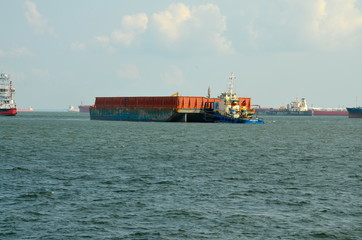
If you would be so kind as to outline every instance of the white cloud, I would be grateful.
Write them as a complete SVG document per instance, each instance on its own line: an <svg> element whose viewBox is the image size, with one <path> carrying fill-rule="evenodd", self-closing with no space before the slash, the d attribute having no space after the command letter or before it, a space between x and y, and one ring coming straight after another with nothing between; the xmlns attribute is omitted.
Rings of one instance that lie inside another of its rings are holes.
<svg viewBox="0 0 362 240"><path fill-rule="evenodd" d="M147 28L148 22L148 18L146 14L144 13L140 13L140 14L124 16L122 19L121 24L122 28L117 30L114 30L111 35L112 39L112 40L125 46L129 46L134 43L135 40L137 36L145 32Z"/></svg>
<svg viewBox="0 0 362 240"><path fill-rule="evenodd" d="M319 0L312 4L314 8L313 14L305 23L305 27L304 32L308 34L309 32L309 38L306 38L313 44L322 49L349 48L359 44L362 39L362 15L360 10L356 6L356 0Z"/></svg>
<svg viewBox="0 0 362 240"><path fill-rule="evenodd" d="M182 31L185 26L186 22L191 19L191 10L185 4L181 3L176 4L171 4L167 10L162 12L153 14L153 19L156 25L157 29L161 35L166 37L169 41L176 41L183 35Z"/></svg>
<svg viewBox="0 0 362 240"><path fill-rule="evenodd" d="M168 51L189 52L189 51L205 53L215 52L227 54L234 53L231 41L225 37L226 27L226 17L222 15L218 6L213 4L209 4L196 6L188 6L182 3L170 4L166 10L151 14L150 19L145 12L133 15L127 15L122 17L120 28L113 31L109 37L95 37L96 41L104 47L116 46L116 44L126 47L134 46L137 42L144 44L153 43L153 48L157 45L164 50ZM140 35L150 33L146 36L147 41L140 42Z"/></svg>
<svg viewBox="0 0 362 240"><path fill-rule="evenodd" d="M81 51L85 50L86 47L85 44L79 42L75 42L73 43L72 43L70 47L72 51Z"/></svg>
<svg viewBox="0 0 362 240"><path fill-rule="evenodd" d="M14 48L13 48L8 51L7 52L0 49L0 57L9 57L7 56L14 57L30 57L35 55L25 47L16 47Z"/></svg>
<svg viewBox="0 0 362 240"><path fill-rule="evenodd" d="M44 34L46 33L54 36L55 34L54 30L48 25L48 20L38 11L37 6L34 2L27 0L24 4L26 10L25 14L28 24L32 26L36 32L40 34Z"/></svg>
<svg viewBox="0 0 362 240"><path fill-rule="evenodd" d="M350 49L358 46L362 39L362 15L357 5L357 0L305 0L301 1L295 0L278 0L266 3L260 0L255 2L244 10L242 19L244 32L248 38L250 46L265 49L269 48L280 50L313 48L311 49L327 50Z"/></svg>
<svg viewBox="0 0 362 240"><path fill-rule="evenodd" d="M172 66L168 71L163 74L162 79L165 84L173 86L181 86L185 84L185 78L183 72L178 67L174 66Z"/></svg>
<svg viewBox="0 0 362 240"><path fill-rule="evenodd" d="M108 44L109 42L109 38L104 36L96 36L95 39L97 42L102 43Z"/></svg>
<svg viewBox="0 0 362 240"><path fill-rule="evenodd" d="M18 57L25 56L33 56L33 54L26 48L22 47L19 47L11 49L10 54L12 56Z"/></svg>
<svg viewBox="0 0 362 240"><path fill-rule="evenodd" d="M140 78L140 72L137 66L130 64L125 64L127 65L122 65L118 71L118 76L122 79L132 80L136 80Z"/></svg>
<svg viewBox="0 0 362 240"><path fill-rule="evenodd" d="M37 77L44 77L49 75L49 71L46 69L32 69L32 74Z"/></svg>
<svg viewBox="0 0 362 240"><path fill-rule="evenodd" d="M104 36L98 36L94 37L95 41L103 48L107 50L108 52L112 53L116 52L116 48L115 48L111 45L110 40L108 37Z"/></svg>
<svg viewBox="0 0 362 240"><path fill-rule="evenodd" d="M234 53L231 42L223 35L226 31L226 17L222 15L217 5L211 4L190 7L182 3L178 3L176 4L171 4L167 10L165 11L153 14L153 18L155 29L159 34L161 39L163 40L172 47L179 44L197 50L216 50L222 53Z"/></svg>

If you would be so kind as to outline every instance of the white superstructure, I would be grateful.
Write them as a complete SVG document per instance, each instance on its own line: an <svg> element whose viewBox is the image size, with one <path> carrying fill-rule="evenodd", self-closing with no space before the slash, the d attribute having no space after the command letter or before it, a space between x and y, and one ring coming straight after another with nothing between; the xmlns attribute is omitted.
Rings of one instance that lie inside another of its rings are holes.
<svg viewBox="0 0 362 240"><path fill-rule="evenodd" d="M246 117L248 113L248 111L246 107L241 108L239 103L240 101L238 97L237 98L237 93L233 90L234 86L234 79L236 79L232 72L229 78L228 90L224 92L223 91L219 97L220 100L218 108L218 112L222 115L229 116L229 117L238 118L244 115L244 113Z"/></svg>
<svg viewBox="0 0 362 240"><path fill-rule="evenodd" d="M308 111L308 108L307 103L305 98L303 98L300 100L299 101L297 97L296 100L291 102L290 105L287 106L287 109L291 111Z"/></svg>
<svg viewBox="0 0 362 240"><path fill-rule="evenodd" d="M12 87L12 82L10 79L9 75L8 75L4 73L0 73L0 109L4 110L9 109L16 109L16 104L14 98L15 90L16 89Z"/></svg>

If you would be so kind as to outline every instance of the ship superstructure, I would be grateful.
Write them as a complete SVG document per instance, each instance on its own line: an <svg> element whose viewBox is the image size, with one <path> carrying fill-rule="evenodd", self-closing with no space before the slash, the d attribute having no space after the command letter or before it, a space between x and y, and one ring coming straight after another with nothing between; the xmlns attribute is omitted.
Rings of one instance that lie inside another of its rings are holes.
<svg viewBox="0 0 362 240"><path fill-rule="evenodd" d="M291 102L289 106L287 108L288 110L293 111L308 111L308 108L307 103L305 98L302 98L300 101L297 97L295 100Z"/></svg>
<svg viewBox="0 0 362 240"><path fill-rule="evenodd" d="M4 73L0 73L0 115L7 116L14 116L17 114L16 103L14 99L15 90L16 89L12 87L12 82L10 79L9 75Z"/></svg>

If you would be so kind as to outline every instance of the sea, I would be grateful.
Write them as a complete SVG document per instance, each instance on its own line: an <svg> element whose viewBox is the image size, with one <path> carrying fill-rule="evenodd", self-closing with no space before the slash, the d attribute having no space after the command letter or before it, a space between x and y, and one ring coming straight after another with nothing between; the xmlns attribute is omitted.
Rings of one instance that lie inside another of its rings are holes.
<svg viewBox="0 0 362 240"><path fill-rule="evenodd" d="M185 123L106 121L90 120L89 114L73 112L20 112L14 117L0 117L0 239L143 239L147 240L170 239L178 240L189 239L307 239L332 239L355 240L362 238L362 119L350 119L345 116L321 116L263 117L266 123L261 125L213 123Z"/></svg>

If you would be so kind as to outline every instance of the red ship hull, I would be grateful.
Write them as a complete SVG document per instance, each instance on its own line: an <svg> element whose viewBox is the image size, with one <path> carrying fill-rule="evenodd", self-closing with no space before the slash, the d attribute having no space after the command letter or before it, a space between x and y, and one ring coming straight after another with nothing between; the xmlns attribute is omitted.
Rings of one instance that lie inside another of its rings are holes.
<svg viewBox="0 0 362 240"><path fill-rule="evenodd" d="M314 110L314 115L319 116L346 116L348 115L348 111L330 111L318 110Z"/></svg>
<svg viewBox="0 0 362 240"><path fill-rule="evenodd" d="M10 109L0 109L0 116L15 116L17 114L17 110L16 108L12 108Z"/></svg>

